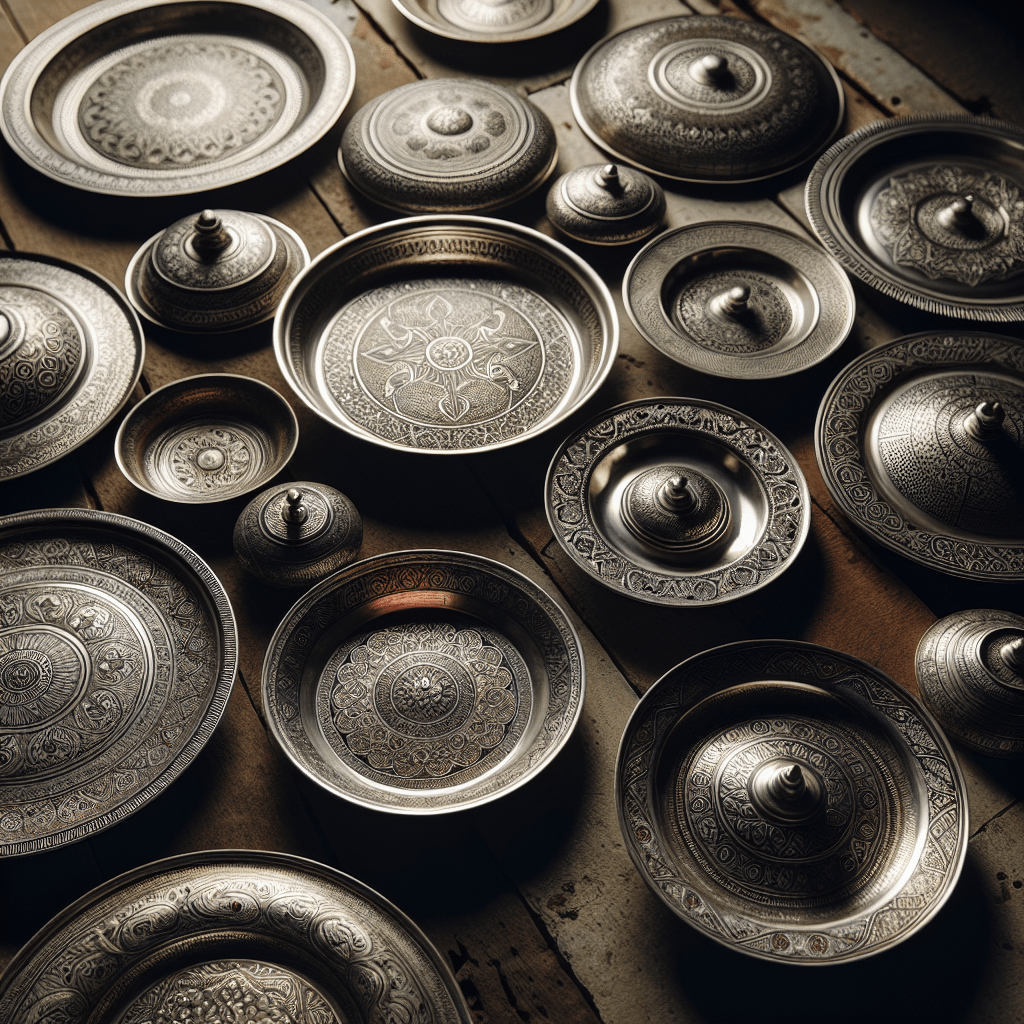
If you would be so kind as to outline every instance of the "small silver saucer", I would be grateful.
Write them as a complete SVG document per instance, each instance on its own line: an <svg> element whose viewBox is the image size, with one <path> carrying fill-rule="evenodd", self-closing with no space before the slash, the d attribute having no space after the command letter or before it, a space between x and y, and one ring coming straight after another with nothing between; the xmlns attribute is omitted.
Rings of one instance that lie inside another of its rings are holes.
<svg viewBox="0 0 1024 1024"><path fill-rule="evenodd" d="M736 599L765 586L792 563L805 541L810 525L810 496L798 463L785 447L763 427L732 409L700 399L651 398L623 404L593 419L559 446L550 464L545 485L546 512L554 537L580 568L612 590L648 603L679 607L716 604Z"/></svg>
<svg viewBox="0 0 1024 1024"><path fill-rule="evenodd" d="M432 33L443 37L477 43L510 43L531 40L560 30L578 21L596 5L599 0L392 0L396 8L413 23Z"/></svg>

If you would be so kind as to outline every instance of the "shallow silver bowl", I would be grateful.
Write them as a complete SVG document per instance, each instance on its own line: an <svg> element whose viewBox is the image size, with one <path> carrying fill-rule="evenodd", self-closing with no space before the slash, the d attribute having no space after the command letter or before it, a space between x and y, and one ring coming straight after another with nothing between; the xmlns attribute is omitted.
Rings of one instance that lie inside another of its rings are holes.
<svg viewBox="0 0 1024 1024"><path fill-rule="evenodd" d="M597 4L598 0L392 0L396 8L413 23L432 33L443 37L477 43L506 43L530 40L555 32L574 23L586 14Z"/></svg>

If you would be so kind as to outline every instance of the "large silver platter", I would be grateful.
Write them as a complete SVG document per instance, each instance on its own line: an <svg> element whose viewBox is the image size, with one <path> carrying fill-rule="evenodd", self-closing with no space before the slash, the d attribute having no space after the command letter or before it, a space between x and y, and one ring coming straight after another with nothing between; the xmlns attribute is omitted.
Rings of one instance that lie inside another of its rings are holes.
<svg viewBox="0 0 1024 1024"><path fill-rule="evenodd" d="M833 381L820 404L815 431L816 459L829 492L847 517L877 541L920 564L951 575L982 581L1017 582L1024 580L1024 394L1024 342L983 332L915 333L871 350L852 362ZM991 438L974 437L969 423L978 406L989 399L998 402L1005 417Z"/></svg>
<svg viewBox="0 0 1024 1024"><path fill-rule="evenodd" d="M389 222L357 233L321 253L294 281L278 309L273 330L276 355L285 380L316 414L352 435L395 449L442 455L486 451L527 439L559 422L592 395L610 371L618 346L618 322L611 296L596 272L566 247L530 229L499 220L461 215L430 215Z"/></svg>
<svg viewBox="0 0 1024 1024"><path fill-rule="evenodd" d="M307 149L330 129L345 107L354 87L354 62L349 43L334 24L307 4L278 0L111 0L82 9L41 33L16 56L0 83L0 127L14 151L35 169L63 183L94 192L124 196L168 196L198 192L250 179L283 163Z"/></svg>
<svg viewBox="0 0 1024 1024"><path fill-rule="evenodd" d="M698 654L668 672L646 693L627 724L619 749L615 789L620 827L631 859L649 887L675 914L711 938L735 950L777 962L810 965L843 963L882 952L912 935L939 911L958 879L966 852L968 813L964 779L947 739L927 711L887 676L863 661L817 645L782 640L741 642ZM780 775L798 782L790 798L778 786Z"/></svg>
<svg viewBox="0 0 1024 1024"><path fill-rule="evenodd" d="M169 785L193 759L212 734L226 706L235 675L237 649L234 620L226 594L213 572L192 550L162 531L127 517L86 509L53 509L0 518L0 722L4 731L0 761L0 854L27 854L74 842L120 821Z"/></svg>
<svg viewBox="0 0 1024 1024"><path fill-rule="evenodd" d="M272 735L299 769L325 789L365 807L406 814L443 813L483 804L525 783L548 764L568 739L582 710L585 682L583 652L572 625L557 603L527 578L500 563L468 553L422 550L393 553L363 560L331 576L299 600L279 626L266 655L262 680L263 703Z"/></svg>
<svg viewBox="0 0 1024 1024"><path fill-rule="evenodd" d="M506 43L530 40L555 32L576 22L595 6L599 0L392 0L396 8L413 23L430 32L443 37L477 43Z"/></svg>
<svg viewBox="0 0 1024 1024"><path fill-rule="evenodd" d="M117 289L101 275L50 256L4 252L0 260L0 480L18 477L50 464L87 441L111 421L129 397L140 376L144 359L145 343L140 320Z"/></svg>
<svg viewBox="0 0 1024 1024"><path fill-rule="evenodd" d="M280 1024L351 1024L355 1022L430 1022L434 1024L470 1024L471 1018L453 975L440 954L415 923L382 896L354 878L314 861L279 853L223 850L192 853L152 863L114 878L76 901L42 928L12 960L0 990L0 1018L8 1022L49 1021L78 1024L100 1020L129 1024L176 1022L276 1022Z"/></svg>

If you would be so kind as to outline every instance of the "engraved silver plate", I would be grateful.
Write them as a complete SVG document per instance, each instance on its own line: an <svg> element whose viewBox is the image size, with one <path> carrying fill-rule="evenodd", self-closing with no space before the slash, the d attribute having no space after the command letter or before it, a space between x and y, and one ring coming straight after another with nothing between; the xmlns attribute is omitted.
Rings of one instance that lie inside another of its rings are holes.
<svg viewBox="0 0 1024 1024"><path fill-rule="evenodd" d="M847 270L885 295L919 309L959 319L995 322L1019 322L1024 314L1024 130L1019 125L963 115L922 115L872 123L840 140L820 158L809 176L806 191L807 214L818 237Z"/></svg>
<svg viewBox="0 0 1024 1024"><path fill-rule="evenodd" d="M237 657L234 621L226 594L215 575L193 551L162 531L126 517L92 510L70 509L25 513L0 519L0 830L0 853L7 855L33 853L73 842L118 822L168 786L194 758L216 727L230 695Z"/></svg>
<svg viewBox="0 0 1024 1024"><path fill-rule="evenodd" d="M777 962L812 965L848 962L886 950L914 933L936 914L955 886L966 854L968 816L964 777L941 729L919 703L879 670L853 657L816 645L780 640L741 642L698 654L669 671L645 694L626 727L619 749L615 788L620 827L631 858L647 884L680 918L728 948Z"/></svg>
<svg viewBox="0 0 1024 1024"><path fill-rule="evenodd" d="M327 421L356 436L392 448L436 454L491 450L529 438L557 423L590 397L609 373L618 345L618 324L612 299L595 271L562 245L532 230L498 220L448 215L411 218L367 229L326 250L297 278L279 307L274 328L276 355L285 379L307 405Z"/></svg>
<svg viewBox="0 0 1024 1024"><path fill-rule="evenodd" d="M193 193L251 179L304 151L332 128L354 88L354 62L348 42L333 23L310 6L281 0L227 0L213 4L200 0L113 0L84 8L41 33L16 56L0 84L0 127L15 152L34 168L63 183L93 192L127 196L166 196Z"/></svg>
<svg viewBox="0 0 1024 1024"><path fill-rule="evenodd" d="M823 361L843 343L854 323L855 293L841 266L818 247L794 235L769 226L739 222L699 223L663 233L642 249L628 267L623 284L623 301L631 320L649 343L681 364L706 373L733 378L768 378L794 373Z"/></svg>
<svg viewBox="0 0 1024 1024"><path fill-rule="evenodd" d="M411 814L445 813L488 802L534 777L564 745L578 720L584 696L584 662L579 639L563 611L545 592L514 570L476 555L446 551L408 551L368 558L333 575L300 599L283 620L270 645L263 668L263 701L272 735L299 769L326 789L353 802L380 810Z"/></svg>
<svg viewBox="0 0 1024 1024"><path fill-rule="evenodd" d="M699 399L652 398L623 404L594 419L564 441L552 459L544 488L547 517L556 540L581 569L610 589L648 603L680 607L716 604L739 598L769 583L792 563L806 539L810 521L810 500L803 474L791 453L765 428L732 409Z"/></svg>
<svg viewBox="0 0 1024 1024"><path fill-rule="evenodd" d="M430 32L444 37L476 43L505 43L529 40L558 31L578 21L596 5L599 0L392 0L396 8L413 23Z"/></svg>
<svg viewBox="0 0 1024 1024"><path fill-rule="evenodd" d="M139 318L113 285L98 274L49 256L7 252L0 255L0 481L18 477L50 464L89 440L111 420L129 397L142 371L145 343Z"/></svg>
<svg viewBox="0 0 1024 1024"><path fill-rule="evenodd" d="M126 1024L236 1024L352 1024L365 1021L470 1024L471 1017L450 969L424 933L400 910L362 882L320 863L280 853L222 850L186 854L139 867L92 890L44 926L13 959L0 986L0 1018L6 1021L53 1021L80 1024L100 1019Z"/></svg>
<svg viewBox="0 0 1024 1024"><path fill-rule="evenodd" d="M1024 342L979 332L913 334L868 351L845 368L830 386L819 408L815 437L816 456L825 484L842 511L875 540L920 564L951 575L982 581L1015 582L1024 578Z"/></svg>

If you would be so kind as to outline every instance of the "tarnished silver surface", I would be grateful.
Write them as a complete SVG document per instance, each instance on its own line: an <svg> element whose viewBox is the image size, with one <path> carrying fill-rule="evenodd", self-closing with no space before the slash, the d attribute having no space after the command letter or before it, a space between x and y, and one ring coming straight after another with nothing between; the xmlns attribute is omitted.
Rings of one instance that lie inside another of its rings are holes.
<svg viewBox="0 0 1024 1024"><path fill-rule="evenodd" d="M410 218L369 228L324 251L293 284L279 308L274 325L275 350L284 377L302 400L325 420L354 435L396 449L442 454L489 450L532 437L560 421L593 394L610 371L618 346L618 323L611 296L595 271L561 244L527 228L488 218L447 215Z"/></svg>
<svg viewBox="0 0 1024 1024"><path fill-rule="evenodd" d="M271 488L254 498L238 517L233 534L234 549L243 567L263 582L276 586L291 587L308 586L318 582L355 559L362 542L362 520L354 504L341 492L326 485L304 481Z"/></svg>
<svg viewBox="0 0 1024 1024"><path fill-rule="evenodd" d="M917 648L915 666L922 699L950 735L977 751L997 757L1021 757L1024 753L1024 617L1007 611L984 609L973 609L954 613L939 620L926 631Z"/></svg>
<svg viewBox="0 0 1024 1024"><path fill-rule="evenodd" d="M821 362L839 348L852 328L856 306L852 287L839 263L818 247L790 233L765 225L740 222L711 222L691 225L664 232L641 250L627 269L623 283L623 301L632 322L649 343L681 364L706 373L733 378L768 378L794 373Z"/></svg>
<svg viewBox="0 0 1024 1024"><path fill-rule="evenodd" d="M12 252L0 253L0 481L18 477L52 463L88 440L110 421L125 403L139 378L144 358L144 337L138 317L111 282L91 271L49 256Z"/></svg>
<svg viewBox="0 0 1024 1024"><path fill-rule="evenodd" d="M828 490L847 516L879 542L930 568L969 579L1010 582L1024 580L1024 353L1024 343L1011 338L976 332L912 334L868 351L843 370L829 388L819 408L815 437L816 457Z"/></svg>
<svg viewBox="0 0 1024 1024"><path fill-rule="evenodd" d="M576 22L595 6L599 0L392 0L396 8L413 23L430 32L444 37L478 43L504 43L525 41L555 32Z"/></svg>
<svg viewBox="0 0 1024 1024"><path fill-rule="evenodd" d="M510 204L537 188L553 169L558 154L554 130L545 113L508 88L484 80L466 79L426 79L402 85L368 102L352 117L342 136L338 157L342 171L352 184L370 198L387 207L407 213L449 212L467 213L487 211Z"/></svg>
<svg viewBox="0 0 1024 1024"><path fill-rule="evenodd" d="M545 508L554 537L580 568L612 590L649 603L681 607L722 603L743 596L769 583L792 563L805 541L810 522L810 498L799 464L776 437L741 413L700 399L652 398L626 403L596 417L562 443L552 459L545 484Z"/></svg>
<svg viewBox="0 0 1024 1024"><path fill-rule="evenodd" d="M220 209L206 210L182 219L150 238L134 255L126 271L125 290L134 307L146 318L162 326L190 333L223 332L243 329L271 318L289 283L309 262L309 255L300 237L283 223L263 215Z"/></svg>
<svg viewBox="0 0 1024 1024"><path fill-rule="evenodd" d="M579 638L559 605L526 577L499 563L469 553L424 550L398 552L367 559L339 571L301 598L281 623L269 647L263 669L263 700L271 733L297 767L324 788L355 803L385 811L412 814L444 813L486 803L533 778L561 749L578 721L584 697L584 661Z"/></svg>
<svg viewBox="0 0 1024 1024"><path fill-rule="evenodd" d="M164 500L185 503L204 503L233 499L266 485L289 461L298 443L298 423L288 403L273 388L256 379L230 374L207 374L175 381L150 393L124 418L115 440L115 457L123 473L137 488Z"/></svg>
<svg viewBox="0 0 1024 1024"><path fill-rule="evenodd" d="M281 853L221 850L185 854L139 867L92 890L50 921L14 958L0 988L0 1017L6 1021L51 1020L54 1009L65 1024L83 1024L100 1019L126 1024L243 1022L286 1024L349 1024L366 1021L414 1021L435 1024L470 1024L471 1017L454 978L443 958L413 921L375 891L350 876L313 861Z"/></svg>
<svg viewBox="0 0 1024 1024"><path fill-rule="evenodd" d="M0 85L0 127L15 152L38 171L66 184L94 192L127 196L163 196L193 193L247 180L284 163L316 142L337 120L355 87L352 50L338 27L310 6L285 0L226 0L213 4L199 0L112 0L79 10L36 36L12 61Z"/></svg>
<svg viewBox="0 0 1024 1024"><path fill-rule="evenodd" d="M761 180L791 170L820 153L839 128L844 114L844 96L839 79L827 61L795 39L765 24L728 17L689 16L655 21L621 31L594 45L579 61L570 83L570 98L579 127L603 150L648 172L683 181L737 182Z"/></svg>
<svg viewBox="0 0 1024 1024"><path fill-rule="evenodd" d="M841 139L822 156L809 175L806 190L807 214L818 237L847 270L881 293L919 309L959 319L996 322L1018 322L1024 316L1024 130L1019 125L963 115L919 115L872 123Z"/></svg>
<svg viewBox="0 0 1024 1024"><path fill-rule="evenodd" d="M921 928L942 906L959 878L968 839L967 799L962 774L943 732L916 700L879 670L848 655L804 642L744 641L698 654L669 671L645 694L626 727L619 749L615 788L620 827L631 858L647 884L679 917L728 948L778 962L815 965L852 961L889 949Z"/></svg>
<svg viewBox="0 0 1024 1024"><path fill-rule="evenodd" d="M237 658L234 619L225 592L213 572L193 551L166 533L127 517L85 509L57 509L11 515L0 521L0 853L11 856L42 851L76 841L120 821L169 785L198 753L215 728L230 696Z"/></svg>

